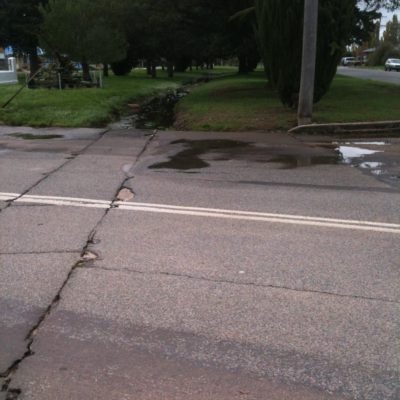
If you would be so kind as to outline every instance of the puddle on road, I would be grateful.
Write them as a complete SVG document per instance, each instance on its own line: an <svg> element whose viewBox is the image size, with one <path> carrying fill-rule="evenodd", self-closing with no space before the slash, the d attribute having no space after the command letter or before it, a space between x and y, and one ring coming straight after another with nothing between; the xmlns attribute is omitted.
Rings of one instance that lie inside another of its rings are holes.
<svg viewBox="0 0 400 400"><path fill-rule="evenodd" d="M250 142L237 141L231 140L179 140L170 143L184 145L184 149L174 155L170 156L168 161L154 164L149 167L151 169L168 169L181 170L200 169L209 167L210 163L200 157L206 155L213 161L222 161L239 160L250 161L260 163L272 163L279 164L279 169L291 169L308 166L326 164L336 164L340 162L340 154L332 150L328 152L324 149L316 149L282 146L257 146Z"/></svg>
<svg viewBox="0 0 400 400"><path fill-rule="evenodd" d="M0 148L0 155L5 154L7 154L11 152L11 150L5 148L3 149L4 148Z"/></svg>
<svg viewBox="0 0 400 400"><path fill-rule="evenodd" d="M210 164L200 158L200 156L214 151L229 150L236 148L246 148L251 143L231 140L178 140L170 143L173 144L183 144L185 149L170 157L168 161L154 164L149 167L151 169L167 169L182 170L199 169L208 167Z"/></svg>
<svg viewBox="0 0 400 400"><path fill-rule="evenodd" d="M363 170L366 173L375 176L380 180L392 186L398 186L400 182L399 165L398 159L390 153L386 154L385 150L380 146L390 145L391 141L356 141L352 142L334 143L337 147L337 151L340 152L342 159L341 163ZM366 148L360 147L358 146L366 146Z"/></svg>
<svg viewBox="0 0 400 400"><path fill-rule="evenodd" d="M39 140L56 139L63 138L63 135L54 135L56 134L50 135L39 135L24 133L16 133L12 134L7 135L9 136L23 139L24 140Z"/></svg>
<svg viewBox="0 0 400 400"><path fill-rule="evenodd" d="M346 142L343 144L348 145L356 146L361 145L365 145L380 146L387 145L390 143L387 141L356 141L354 142Z"/></svg>
<svg viewBox="0 0 400 400"><path fill-rule="evenodd" d="M354 146L350 146L346 145L347 146L340 146L336 149L340 152L342 156L342 162L346 164L351 164L353 159L358 158L362 158L366 156L371 155L382 152L384 151L372 150L358 147Z"/></svg>
<svg viewBox="0 0 400 400"><path fill-rule="evenodd" d="M209 167L211 163L222 161L229 162L233 160L240 161L276 165L275 169L293 169L321 165L347 165L361 169L367 173L373 175L386 182L398 184L399 178L397 171L399 166L392 158L384 156L385 151L377 146L387 145L391 143L382 141L317 143L306 146L296 145L274 145L270 146L248 142L231 140L177 140L169 144L182 146L177 153L169 156L167 161L155 163L148 168L153 169L168 169L195 174L201 169Z"/></svg>
<svg viewBox="0 0 400 400"><path fill-rule="evenodd" d="M283 154L264 162L277 163L283 164L279 169L293 169L301 167L306 167L308 166L329 164L333 165L338 163L339 156L336 154L319 156L313 155L287 154Z"/></svg>
<svg viewBox="0 0 400 400"><path fill-rule="evenodd" d="M381 162L363 162L359 164L360 169L361 168L367 170L373 174L379 176L384 174L384 169L383 171L384 164Z"/></svg>

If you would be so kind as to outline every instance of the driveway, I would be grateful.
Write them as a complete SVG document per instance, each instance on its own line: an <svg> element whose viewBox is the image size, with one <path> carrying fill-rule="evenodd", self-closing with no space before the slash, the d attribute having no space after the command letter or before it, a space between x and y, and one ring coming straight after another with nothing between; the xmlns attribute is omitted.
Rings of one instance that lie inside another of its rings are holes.
<svg viewBox="0 0 400 400"><path fill-rule="evenodd" d="M0 138L0 388L0 398L37 400L108 399L255 399L290 400L333 399L398 400L400 304L399 280L400 190L400 139L339 140L319 137L295 137L284 134L242 133L153 132L132 130L38 130L2 127Z"/></svg>
<svg viewBox="0 0 400 400"><path fill-rule="evenodd" d="M388 71L369 69L350 67L338 67L337 73L341 75L353 77L357 78L366 79L384 82L393 84L400 85L400 72L394 71Z"/></svg>

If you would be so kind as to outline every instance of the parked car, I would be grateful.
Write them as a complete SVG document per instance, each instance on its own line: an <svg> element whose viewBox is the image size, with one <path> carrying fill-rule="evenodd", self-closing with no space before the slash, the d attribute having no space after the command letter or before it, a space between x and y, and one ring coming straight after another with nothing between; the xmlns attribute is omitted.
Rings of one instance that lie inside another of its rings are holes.
<svg viewBox="0 0 400 400"><path fill-rule="evenodd" d="M400 59L388 59L385 64L385 71L391 71L393 70L400 71Z"/></svg>
<svg viewBox="0 0 400 400"><path fill-rule="evenodd" d="M341 60L341 65L346 66L353 66L362 65L362 61L360 58L350 57L343 57Z"/></svg>

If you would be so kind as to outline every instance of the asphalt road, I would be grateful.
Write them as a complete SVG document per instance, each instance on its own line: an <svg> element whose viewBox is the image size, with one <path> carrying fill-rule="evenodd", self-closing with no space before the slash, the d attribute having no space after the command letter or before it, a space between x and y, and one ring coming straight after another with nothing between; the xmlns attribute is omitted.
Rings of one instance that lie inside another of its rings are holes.
<svg viewBox="0 0 400 400"><path fill-rule="evenodd" d="M368 69L353 67L339 67L337 74L353 77L372 80L384 82L394 84L400 85L400 72L394 71L386 71L380 70Z"/></svg>
<svg viewBox="0 0 400 400"><path fill-rule="evenodd" d="M400 264L400 139L339 140L313 137L296 138L285 134L144 132L132 130L35 130L1 127L0 132L0 392L0 399L58 400L161 399L248 399L290 400L339 399L394 400L399 398ZM19 133L35 135L57 133L64 137L56 139L24 140Z"/></svg>

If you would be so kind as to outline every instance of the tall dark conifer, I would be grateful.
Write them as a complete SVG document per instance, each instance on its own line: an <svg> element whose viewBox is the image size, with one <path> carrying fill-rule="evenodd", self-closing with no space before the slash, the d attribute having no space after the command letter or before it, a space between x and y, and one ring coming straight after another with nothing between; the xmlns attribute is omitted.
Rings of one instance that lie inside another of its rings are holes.
<svg viewBox="0 0 400 400"><path fill-rule="evenodd" d="M300 85L302 46L302 39L304 0L256 0L256 12L258 23L259 35L266 71L271 84L278 89L282 103L292 107L296 107ZM329 88L335 74L338 62L351 35L357 0L320 0L319 15L318 41L315 89L314 101L319 101Z"/></svg>

